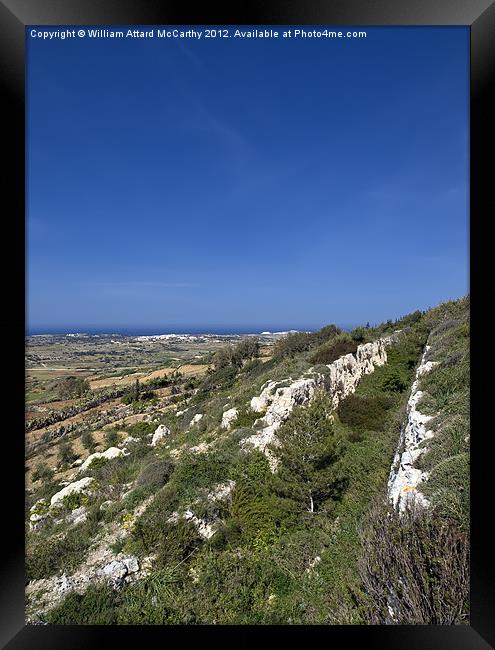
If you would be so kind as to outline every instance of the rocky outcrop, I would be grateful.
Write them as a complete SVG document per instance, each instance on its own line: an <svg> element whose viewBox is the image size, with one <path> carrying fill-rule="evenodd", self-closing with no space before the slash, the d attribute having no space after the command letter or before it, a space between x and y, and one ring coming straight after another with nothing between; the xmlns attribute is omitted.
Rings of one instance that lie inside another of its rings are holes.
<svg viewBox="0 0 495 650"><path fill-rule="evenodd" d="M100 575L104 578L108 579L111 584L115 587L120 586L125 583L127 577L127 582L129 582L132 575L137 573L139 571L140 567L138 559L134 556L129 556L117 560L113 560L106 564L100 571Z"/></svg>
<svg viewBox="0 0 495 650"><path fill-rule="evenodd" d="M203 414L199 413L195 415L194 416L191 420L190 425L190 426L194 426L196 424L203 418Z"/></svg>
<svg viewBox="0 0 495 650"><path fill-rule="evenodd" d="M237 417L238 413L238 409L236 408L231 408L224 412L222 416L221 427L225 429L231 428L230 427L232 423Z"/></svg>
<svg viewBox="0 0 495 650"><path fill-rule="evenodd" d="M397 450L392 465L388 483L388 496L393 505L403 511L408 503L415 503L424 507L428 507L429 503L425 496L419 490L420 483L428 479L428 473L414 466L417 460L426 450L422 443L433 436L433 432L427 426L432 417L423 414L418 410L417 405L423 394L419 387L420 378L424 373L428 372L435 366L437 362L425 361L430 346L427 345L417 370L415 380L412 385L409 399L407 405L407 416L406 421L402 429Z"/></svg>
<svg viewBox="0 0 495 650"><path fill-rule="evenodd" d="M90 494L91 488L94 478L90 477L85 477L77 481L70 483L53 495L49 502L45 499L40 499L31 507L29 519L30 530L36 530L39 524L49 516L60 511L64 503L64 498L74 494ZM80 516L79 521L83 521L85 517L84 507L79 513L76 513L73 523L79 523L75 521Z"/></svg>
<svg viewBox="0 0 495 650"><path fill-rule="evenodd" d="M84 493L85 495L90 489L91 485L94 481L94 478L90 477L85 477L77 481L70 483L61 490L52 496L50 502L51 508L57 505L63 501L64 497L74 494Z"/></svg>
<svg viewBox="0 0 495 650"><path fill-rule="evenodd" d="M263 386L260 395L252 398L250 404L252 410L264 414L256 423L262 427L259 432L242 440L240 444L245 448L258 448L267 456L272 470L276 469L276 460L269 446L277 444L276 431L287 418L294 407L308 403L314 396L318 389L324 389L329 395L335 409L341 400L353 393L362 377L373 372L376 367L384 365L387 361L386 347L397 341L399 331L392 335L370 343L359 345L355 354L346 354L327 366L329 372L321 373L310 370L306 376L295 380L289 379L284 382L270 381Z"/></svg>
<svg viewBox="0 0 495 650"><path fill-rule="evenodd" d="M151 446L155 446L167 436L169 436L171 432L169 428L162 424L158 426L153 435L151 443Z"/></svg>
<svg viewBox="0 0 495 650"><path fill-rule="evenodd" d="M109 447L106 451L102 452L96 452L88 456L79 468L79 472L82 472L88 469L93 461L101 458L107 460L109 460L125 455L125 451L116 447Z"/></svg>
<svg viewBox="0 0 495 650"><path fill-rule="evenodd" d="M135 556L122 553L115 553L112 547L128 535L128 529L116 522L112 522L106 526L104 533L95 540L85 558L83 557L80 565L75 572L71 574L55 575L47 578L30 581L26 587L27 604L26 613L28 622L37 621L43 613L61 603L67 594L71 592L83 593L92 584L106 581L114 588L119 588L147 575L152 568L153 556L149 556L138 560ZM134 521L141 516L153 499L151 495L133 510L132 517Z"/></svg>

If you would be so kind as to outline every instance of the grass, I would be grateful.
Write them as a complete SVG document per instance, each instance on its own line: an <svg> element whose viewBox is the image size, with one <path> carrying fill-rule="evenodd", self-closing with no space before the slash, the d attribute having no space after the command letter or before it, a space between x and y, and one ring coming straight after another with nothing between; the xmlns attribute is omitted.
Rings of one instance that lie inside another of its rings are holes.
<svg viewBox="0 0 495 650"><path fill-rule="evenodd" d="M423 483L421 489L439 511L442 516L453 520L464 530L469 530L469 438L470 434L469 411L469 302L465 300L455 304L447 303L444 309L436 312L436 318L429 340L428 360L436 362L435 367L421 378L420 388L425 394L417 406L421 411L435 416L430 425L435 435L426 445L426 452L418 463L421 468L429 472L429 479Z"/></svg>

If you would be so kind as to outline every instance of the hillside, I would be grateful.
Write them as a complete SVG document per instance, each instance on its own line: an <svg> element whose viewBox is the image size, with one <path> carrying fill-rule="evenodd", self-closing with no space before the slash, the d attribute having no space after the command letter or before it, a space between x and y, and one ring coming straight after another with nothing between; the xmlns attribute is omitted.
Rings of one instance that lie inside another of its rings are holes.
<svg viewBox="0 0 495 650"><path fill-rule="evenodd" d="M107 383L84 386L84 396L72 397L69 404L42 413L33 424L27 419L27 620L53 624L268 624L469 623L469 297L373 327L360 327L347 334L331 324L315 333L293 333L257 341L254 337L209 344L185 373L173 365L143 370L141 382Z"/></svg>

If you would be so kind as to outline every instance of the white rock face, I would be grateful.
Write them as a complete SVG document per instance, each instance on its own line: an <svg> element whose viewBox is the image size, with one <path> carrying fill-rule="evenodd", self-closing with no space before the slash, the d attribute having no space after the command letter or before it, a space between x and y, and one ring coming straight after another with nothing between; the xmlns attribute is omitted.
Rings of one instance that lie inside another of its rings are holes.
<svg viewBox="0 0 495 650"><path fill-rule="evenodd" d="M151 443L151 446L155 446L163 439L167 436L170 435L171 432L169 428L162 424L158 426L153 435Z"/></svg>
<svg viewBox="0 0 495 650"><path fill-rule="evenodd" d="M55 494L51 498L50 502L51 508L61 503L65 496L76 493L84 493L88 492L91 485L95 479L91 477L84 477L78 481L71 483Z"/></svg>
<svg viewBox="0 0 495 650"><path fill-rule="evenodd" d="M95 459L102 458L109 460L121 456L125 455L125 451L116 447L111 447L103 452L96 452L88 456L79 469L80 472L85 471L91 464Z"/></svg>
<svg viewBox="0 0 495 650"><path fill-rule="evenodd" d="M252 447L260 449L268 458L272 472L276 469L277 463L276 459L268 447L277 444L276 431L288 417L294 406L309 403L319 388L326 388L335 409L339 402L350 394L354 392L363 375L372 373L376 367L384 365L387 361L386 347L397 340L398 332L392 335L370 343L359 345L355 354L346 354L327 366L329 370L328 376L310 370L308 376L295 380L289 379L285 382L269 382L263 386L260 395L252 398L250 403L252 411L265 413L258 421L264 425L260 432L242 440L240 444L245 448ZM288 381L290 385L280 385Z"/></svg>
<svg viewBox="0 0 495 650"><path fill-rule="evenodd" d="M419 484L428 478L428 473L414 467L415 462L426 451L425 447L420 448L420 444L425 440L432 437L434 433L426 427L432 417L420 413L417 408L417 404L424 393L418 388L420 376L431 370L438 363L430 361L426 362L425 357L431 346L426 346L425 351L416 372L416 377L411 389L411 393L407 405L407 420L402 429L397 450L392 465L388 483L388 495L391 502L402 512L408 503L414 502L424 507L428 507L429 502L423 494L418 489Z"/></svg>
<svg viewBox="0 0 495 650"><path fill-rule="evenodd" d="M232 423L236 418L238 414L238 409L236 408L231 408L223 413L222 417L221 426L222 428L226 429L230 428L230 427Z"/></svg>
<svg viewBox="0 0 495 650"><path fill-rule="evenodd" d="M191 419L190 426L196 425L194 424L198 423L203 417L203 414L197 414Z"/></svg>

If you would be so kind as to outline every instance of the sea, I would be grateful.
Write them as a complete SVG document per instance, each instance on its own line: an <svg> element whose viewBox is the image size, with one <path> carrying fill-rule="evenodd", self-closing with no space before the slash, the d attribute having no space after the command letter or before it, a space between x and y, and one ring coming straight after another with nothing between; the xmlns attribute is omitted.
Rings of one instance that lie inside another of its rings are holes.
<svg viewBox="0 0 495 650"><path fill-rule="evenodd" d="M288 325L286 326L273 325L250 327L219 327L205 326L201 327L179 326L173 328L167 327L136 327L132 326L126 327L119 326L115 327L35 327L26 329L26 336L54 335L75 334L104 335L139 336L154 336L166 334L189 335L202 335L206 334L219 335L242 335L268 333L284 333L292 331L307 332L316 331L325 325L301 326ZM343 330L349 331L357 325L336 325Z"/></svg>

